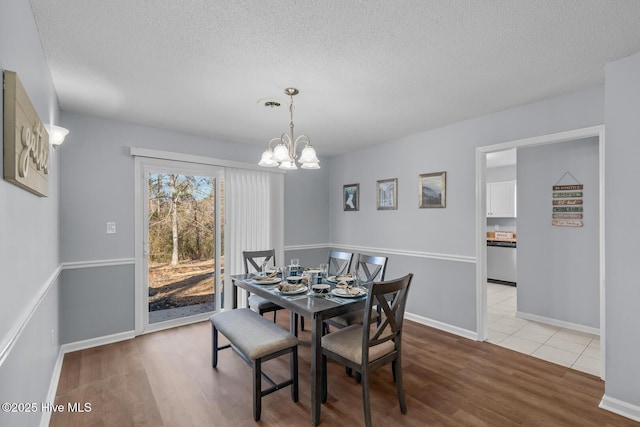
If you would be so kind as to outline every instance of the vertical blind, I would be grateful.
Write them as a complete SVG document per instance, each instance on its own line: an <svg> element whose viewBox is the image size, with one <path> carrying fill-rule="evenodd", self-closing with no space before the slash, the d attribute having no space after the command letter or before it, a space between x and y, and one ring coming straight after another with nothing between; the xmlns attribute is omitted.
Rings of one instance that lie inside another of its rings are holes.
<svg viewBox="0 0 640 427"><path fill-rule="evenodd" d="M232 290L230 275L244 273L242 252L247 251L275 249L276 260L279 265L284 265L284 175L280 174L233 168L225 168L225 241L224 245L225 261L225 289ZM231 307L231 292L225 292L224 307Z"/></svg>

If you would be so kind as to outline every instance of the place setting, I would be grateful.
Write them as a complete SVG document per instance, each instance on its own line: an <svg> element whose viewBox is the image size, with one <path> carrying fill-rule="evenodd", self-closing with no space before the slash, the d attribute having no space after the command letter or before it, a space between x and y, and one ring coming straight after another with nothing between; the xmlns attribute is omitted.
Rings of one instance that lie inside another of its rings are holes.
<svg viewBox="0 0 640 427"><path fill-rule="evenodd" d="M271 285L280 283L282 280L278 275L278 269L267 274L257 274L252 276L250 280L257 284L266 285Z"/></svg>
<svg viewBox="0 0 640 427"><path fill-rule="evenodd" d="M292 297L296 296L305 297L309 289L307 285L303 281L303 276L289 276L284 279L286 280L271 289L282 296Z"/></svg>
<svg viewBox="0 0 640 427"><path fill-rule="evenodd" d="M363 297L367 295L367 289L363 287L354 286L352 281L349 282L345 281L339 281L334 288L329 284L312 284L310 295L318 297L323 297L325 298L341 304L348 303L355 299Z"/></svg>

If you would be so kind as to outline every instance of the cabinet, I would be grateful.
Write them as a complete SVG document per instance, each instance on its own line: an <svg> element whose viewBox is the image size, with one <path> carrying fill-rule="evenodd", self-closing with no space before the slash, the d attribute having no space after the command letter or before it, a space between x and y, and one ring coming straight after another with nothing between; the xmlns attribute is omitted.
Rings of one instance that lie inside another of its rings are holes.
<svg viewBox="0 0 640 427"><path fill-rule="evenodd" d="M503 181L487 183L487 189L486 193L487 201L486 200L487 217L495 218L498 217L507 217L516 218L516 180L511 181Z"/></svg>

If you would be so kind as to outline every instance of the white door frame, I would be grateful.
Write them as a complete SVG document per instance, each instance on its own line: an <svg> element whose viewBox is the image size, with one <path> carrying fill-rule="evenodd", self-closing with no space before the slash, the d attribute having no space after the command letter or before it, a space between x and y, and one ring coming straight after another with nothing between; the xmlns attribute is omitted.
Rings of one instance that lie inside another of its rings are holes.
<svg viewBox="0 0 640 427"><path fill-rule="evenodd" d="M205 320L211 315L207 313L157 323L149 324L148 307L148 267L147 263L148 251L148 232L147 228L148 216L148 206L147 199L148 187L147 176L150 171L166 173L179 173L197 176L209 176L213 178L223 178L224 169L217 166L156 158L136 157L135 162L135 298L135 334L138 335ZM219 269L221 249L221 227L217 226L216 233L215 266ZM219 293L221 287L220 274L214 274L214 291ZM216 215L219 215L219 189L216 185ZM215 310L219 312L221 302L219 296L215 300ZM221 223L216 220L216 225Z"/></svg>
<svg viewBox="0 0 640 427"><path fill-rule="evenodd" d="M476 302L478 341L484 341L488 337L486 271L486 154L493 152L516 148L539 146L593 137L599 137L599 275L600 297L600 341L601 360L600 377L605 380L605 248L605 141L605 130L604 125L590 127L485 146L476 148L476 228L477 232L476 241Z"/></svg>

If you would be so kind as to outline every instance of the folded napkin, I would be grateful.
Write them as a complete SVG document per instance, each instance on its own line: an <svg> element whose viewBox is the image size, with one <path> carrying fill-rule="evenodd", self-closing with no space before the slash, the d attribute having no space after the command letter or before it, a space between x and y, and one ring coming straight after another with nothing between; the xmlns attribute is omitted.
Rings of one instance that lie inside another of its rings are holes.
<svg viewBox="0 0 640 427"><path fill-rule="evenodd" d="M257 281L270 281L274 280L277 276L277 271L265 276L254 276L253 275L252 280Z"/></svg>
<svg viewBox="0 0 640 427"><path fill-rule="evenodd" d="M298 284L281 284L277 286L277 289L281 292L294 292L304 287L304 285Z"/></svg>

